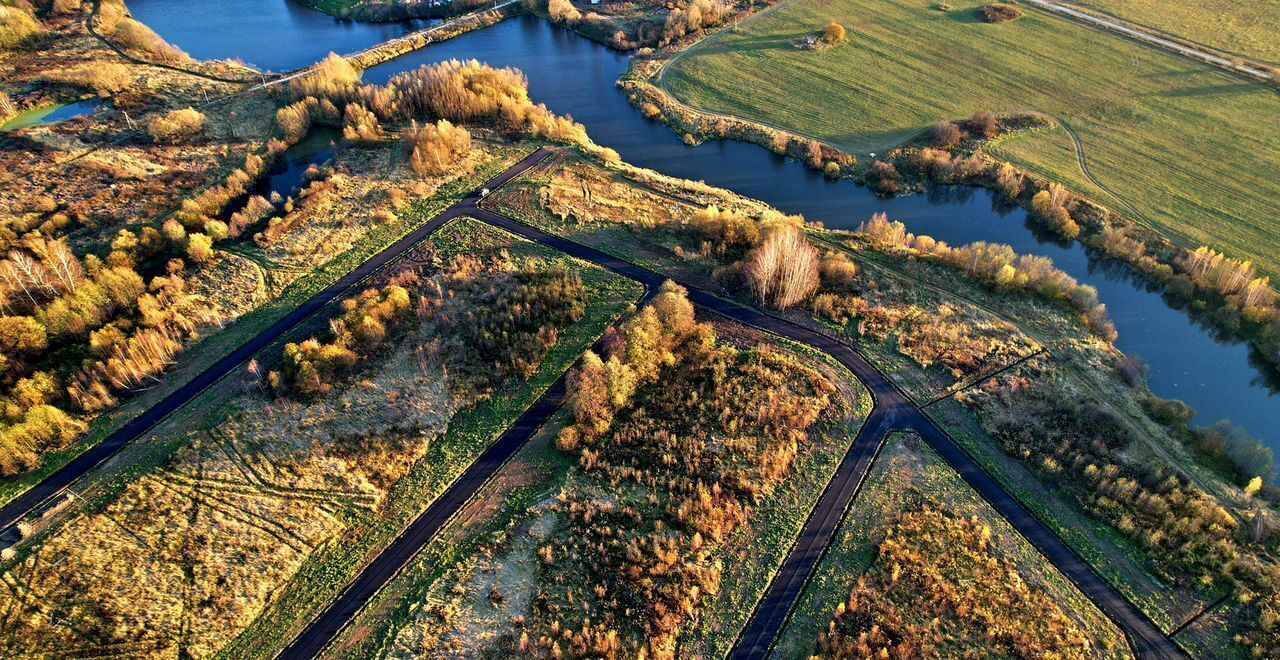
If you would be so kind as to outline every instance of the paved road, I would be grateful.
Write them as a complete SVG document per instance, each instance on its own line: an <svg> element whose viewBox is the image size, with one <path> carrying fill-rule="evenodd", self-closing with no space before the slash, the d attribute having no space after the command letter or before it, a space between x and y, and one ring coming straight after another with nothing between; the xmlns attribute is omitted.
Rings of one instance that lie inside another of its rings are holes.
<svg viewBox="0 0 1280 660"><path fill-rule="evenodd" d="M15 536L10 528L29 513L35 511L62 494L65 488L78 478L108 459L129 443L143 435L219 379L240 368L258 351L272 343L310 317L331 301L359 285L363 280L425 239L450 220L466 215L475 207L479 197L474 192L456 203L425 224L382 251L220 360L113 434L0 509L0 539L11 539L0 543L0 547L7 547ZM500 186L544 159L549 153L541 150L528 156L486 184L491 189Z"/></svg>
<svg viewBox="0 0 1280 660"><path fill-rule="evenodd" d="M749 622L732 654L737 658L761 658L767 653L862 483L889 430L914 430L1125 632L1136 652L1147 657L1181 656L1174 644L989 476L888 379L845 342L747 306L723 299L688 283L678 282L688 290L690 301L701 310L807 345L831 355L868 387L875 401L873 411L817 504L796 543ZM21 518L60 495L69 484L106 460L224 376L240 368L249 358L454 219L468 216L640 282L650 296L667 277L480 207L480 196L473 192L336 282L193 379L108 438L0 510L0 530L5 531ZM412 558L485 481L512 455L563 402L565 391L563 376L388 548L373 560L347 589L281 655L286 658L308 658L317 655L363 605ZM544 160L551 152L545 149L532 153L485 185L494 190Z"/></svg>
<svg viewBox="0 0 1280 660"><path fill-rule="evenodd" d="M688 292L690 301L698 308L829 353L868 387L876 401L872 412L816 506L795 545L754 613L732 654L736 658L761 658L767 653L866 476L887 434L894 429L914 430L975 489L1126 633L1135 651L1143 657L1179 657L1181 653L1154 624L1113 589L1055 535L1009 495L899 389L847 343L760 311L719 297L697 287L677 280ZM516 423L518 433L509 432L449 491L412 524L410 529L369 565L356 581L279 656L291 660L315 657L375 593L400 570L482 483L527 439L553 409L540 402ZM465 215L642 283L651 293L669 278L578 243L548 233L483 208L472 198ZM558 405L564 395L559 383L546 396Z"/></svg>

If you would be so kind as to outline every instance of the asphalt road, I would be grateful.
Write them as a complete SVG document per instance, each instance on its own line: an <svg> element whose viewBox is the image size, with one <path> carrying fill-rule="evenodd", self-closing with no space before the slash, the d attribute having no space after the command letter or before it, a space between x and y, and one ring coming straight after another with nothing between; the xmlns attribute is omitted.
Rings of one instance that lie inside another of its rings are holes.
<svg viewBox="0 0 1280 660"><path fill-rule="evenodd" d="M898 429L913 430L1125 632L1135 652L1144 657L1181 657L1179 649L1147 618L1120 595L1044 525L1007 493L888 379L845 342L747 306L714 295L695 286L676 281L687 289L690 301L699 309L827 352L849 370L869 389L875 401L874 409L832 478L789 554L731 653L735 659L765 657L860 487L888 432ZM452 219L468 216L642 283L648 297L670 278L482 208L480 194L473 192L324 290L191 380L140 416L0 510L0 533L61 494L70 483L105 461L224 376L243 366L250 357L431 235ZM309 658L317 655L371 597L392 578L511 455L521 447L565 400L563 375L435 502L358 575L345 591L284 650L282 658ZM544 148L529 155L486 184L493 191L542 161L551 153Z"/></svg>
<svg viewBox="0 0 1280 660"><path fill-rule="evenodd" d="M1112 588L1054 534L1007 493L901 391L848 344L808 328L718 296L678 280L688 291L689 300L700 310L792 340L830 354L869 387L875 401L873 411L838 468L731 654L735 658L762 658L768 652L866 476L888 432L899 429L915 431L977 491L1126 633L1135 652L1144 657L1180 657L1181 652L1155 625ZM540 400L489 451L448 492L417 519L408 530L366 568L351 586L279 656L291 660L316 657L375 593L402 568L482 483L526 441L564 398L561 381L544 398L555 402L549 408ZM473 199L465 215L642 283L651 294L668 278L597 250L548 233L479 206Z"/></svg>
<svg viewBox="0 0 1280 660"><path fill-rule="evenodd" d="M786 320L722 298L677 280L689 293L689 300L702 309L828 353L853 373L869 389L875 401L874 409L810 516L794 546L739 639L731 656L735 658L762 658L767 654L812 572L825 551L889 431L914 430L993 507L1124 631L1135 653L1142 657L1181 657L1181 651L1148 618L1125 599L1053 533L1001 487L904 393L848 344ZM668 278L577 243L550 234L489 211L479 208L472 217L656 288Z"/></svg>
<svg viewBox="0 0 1280 660"><path fill-rule="evenodd" d="M450 220L469 214L481 197L473 192L397 242L380 252L239 347L86 452L4 506L0 508L0 540L0 548L9 545L15 536L11 529L14 524L59 496L68 485L111 457L128 444L144 434L218 380L244 365L255 353L275 341L310 317L334 299L347 293L368 277L425 239ZM523 159L487 183L488 189L495 189L544 159L549 153L541 149Z"/></svg>

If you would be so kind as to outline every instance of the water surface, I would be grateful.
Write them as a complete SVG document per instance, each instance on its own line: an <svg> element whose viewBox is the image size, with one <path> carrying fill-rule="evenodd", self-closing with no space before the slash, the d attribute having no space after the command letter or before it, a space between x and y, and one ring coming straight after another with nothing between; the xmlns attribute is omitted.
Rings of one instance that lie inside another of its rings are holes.
<svg viewBox="0 0 1280 660"><path fill-rule="evenodd" d="M836 228L853 228L875 212L884 212L910 229L957 245L980 240L1010 244L1019 253L1046 255L1079 281L1096 286L1120 333L1119 348L1150 365L1149 386L1161 397L1182 399L1198 411L1201 424L1228 418L1274 448L1280 448L1280 437L1273 422L1280 419L1280 397L1245 343L1218 337L1184 312L1171 308L1160 294L1131 279L1125 268L1092 258L1080 244L1062 244L1047 239L1029 223L1025 211L1003 207L987 189L944 189L892 200L880 199L863 186L827 180L818 172L752 144L719 141L689 148L668 127L643 117L615 88L615 81L627 67L627 57L574 34L531 17L520 17L413 52L364 72L365 82L382 83L397 73L451 58L475 58L493 65L517 67L527 75L532 98L583 123L596 142L616 149L626 161L678 177L706 181ZM307 42L312 55L347 48L312 43L330 38L333 27L314 17L284 23L296 33L269 40L236 40L241 51L223 53L259 63L280 60L289 43ZM130 6L165 5L176 6L199 3L157 0L133 0ZM161 25L152 25L184 49L193 49L177 34L166 33ZM230 5L245 5L248 0L231 0Z"/></svg>
<svg viewBox="0 0 1280 660"><path fill-rule="evenodd" d="M26 111L12 117L0 126L0 132L10 132L33 126L42 126L55 124L62 121L89 114L101 104L97 98L88 100L58 105L46 106Z"/></svg>
<svg viewBox="0 0 1280 660"><path fill-rule="evenodd" d="M238 59L265 71L289 71L309 66L332 52L350 54L426 26L430 22L410 20L387 23L363 23L340 20L305 7L291 0L127 0L127 6L135 18L150 27L172 44L198 59Z"/></svg>

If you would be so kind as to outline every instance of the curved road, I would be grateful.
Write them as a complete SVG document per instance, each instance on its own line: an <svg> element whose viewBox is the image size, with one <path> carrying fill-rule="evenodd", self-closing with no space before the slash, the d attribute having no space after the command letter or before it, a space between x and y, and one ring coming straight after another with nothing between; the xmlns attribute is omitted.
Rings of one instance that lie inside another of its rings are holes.
<svg viewBox="0 0 1280 660"><path fill-rule="evenodd" d="M871 414L832 478L785 561L752 616L733 651L733 658L762 658L768 652L866 476L887 434L893 430L914 430L989 503L1124 631L1134 651L1141 657L1181 657L1181 651L1150 620L1110 586L1052 532L1001 487L941 429L916 404L848 344L814 330L715 295L690 284L674 280L688 291L689 299L697 308L828 353L854 374L871 391L875 404ZM373 560L349 587L282 652L280 658L299 659L316 657L350 620L429 541L434 534L482 483L526 441L564 398L563 381L559 382L505 433L450 490L425 511L389 548ZM546 232L481 207L477 198L469 197L456 208L465 215L637 281L652 293L670 278L586 246Z"/></svg>
<svg viewBox="0 0 1280 660"><path fill-rule="evenodd" d="M767 653L861 485L889 430L914 430L985 499L1125 632L1134 650L1143 657L1180 657L1180 651L1154 624L1113 589L1053 533L1008 494L902 392L848 344L811 329L718 296L678 280L698 308L826 352L851 371L872 393L875 407L807 521L792 550L754 612L733 653L735 658L760 658ZM367 261L213 365L115 433L0 509L0 538L12 537L12 525L60 496L71 482L95 468L223 377L240 368L254 355L425 239L452 219L468 216L642 283L647 297L670 278L482 208L480 195L473 192ZM520 447L563 402L566 387L562 376L436 501L362 571L349 587L282 652L284 658L308 658L317 655L363 605L415 555L479 487ZM494 190L544 160L552 152L544 148L532 153L485 184Z"/></svg>

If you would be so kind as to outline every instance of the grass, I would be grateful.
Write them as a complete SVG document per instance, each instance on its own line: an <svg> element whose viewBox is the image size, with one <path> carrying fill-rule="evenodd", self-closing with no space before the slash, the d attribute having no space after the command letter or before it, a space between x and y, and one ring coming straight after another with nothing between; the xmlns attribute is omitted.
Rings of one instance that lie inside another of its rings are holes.
<svg viewBox="0 0 1280 660"><path fill-rule="evenodd" d="M577 468L572 454L555 449L553 440L563 426L573 420L563 410L500 471L451 523L355 619L325 656L349 658L383 657L412 647L417 652L442 650L432 645L462 638L478 646L510 625L509 618L526 614L523 610L504 611L535 576L524 574L532 560L531 528L539 527L548 501L565 491L590 490L592 479ZM708 657L725 656L778 567L870 409L870 397L853 376L831 358L806 347L725 323L716 328L722 337L734 336L734 344L772 343L821 369L843 392L833 419L817 431L825 440L799 456L785 487L780 487L753 508L749 522L726 541L726 562L733 565L733 579L724 579L718 594L700 605L702 616L697 626L680 638L682 652ZM501 603L489 602L490 587L506 596Z"/></svg>
<svg viewBox="0 0 1280 660"><path fill-rule="evenodd" d="M256 657L277 652L341 587L354 577L370 558L434 500L463 472L468 465L560 376L597 337L642 293L639 285L602 270L584 265L466 218L453 224L436 243L442 256L469 251L496 234L514 242L512 252L539 252L549 261L580 269L589 292L588 317L563 332L534 377L506 391L495 392L493 397L476 407L459 412L450 422L445 436L433 445L431 452L388 495L378 518L361 521L354 535L350 529L341 543L329 543L310 556L294 578L281 589L282 596L221 654L225 657Z"/></svg>
<svg viewBox="0 0 1280 660"><path fill-rule="evenodd" d="M996 548L1002 558L1015 564L1020 575L1033 587L1048 592L1068 615L1090 636L1095 656L1116 657L1126 656L1127 646L1122 634L1098 609L993 510L936 455L913 436L895 434L887 440L862 489L845 518L780 637L773 657L806 659L813 651L817 634L825 628L837 603L847 598L850 588L875 559L878 545L897 515L926 504L957 517L975 516L994 531Z"/></svg>
<svg viewBox="0 0 1280 660"><path fill-rule="evenodd" d="M227 354L265 329L359 265L426 222L484 181L499 173L522 155L518 150L501 149L471 176L446 184L431 198L420 202L413 210L402 215L398 221L371 229L349 249L295 281L278 296L242 317L232 325L196 343L180 356L180 366L166 377L162 384L131 399L114 410L95 419L89 432L80 441L66 449L44 455L40 469L13 478L0 480L0 505L6 503L40 482L193 378Z"/></svg>
<svg viewBox="0 0 1280 660"><path fill-rule="evenodd" d="M1074 4L1108 14L1124 21L1179 37L1230 53L1274 63L1280 62L1280 39L1275 38L1280 32L1280 14L1273 3L1250 0L1206 0L1171 2L1159 0L1075 0L1067 4Z"/></svg>
<svg viewBox="0 0 1280 660"><path fill-rule="evenodd" d="M975 111L1037 111L1064 119L1079 134L1091 169L1107 189L1139 208L1144 220L1186 244L1210 244L1235 256L1255 260L1265 272L1280 273L1280 244L1272 239L1278 227L1271 203L1280 195L1280 180L1270 174L1280 167L1280 124L1266 119L1280 115L1280 101L1273 90L1203 65L1044 13L1031 11L1019 21L997 25L982 24L973 12L980 2L960 2L952 12L941 12L923 0L798 0L702 43L669 67L663 83L679 98L699 108L741 116L807 134L859 154L885 151L940 120L966 117ZM1083 176L1066 134L1050 135L1021 138L1002 146L1000 154L1017 164L1078 185ZM849 45L816 53L792 48L790 42L833 19L849 27ZM1123 209L1114 199L1081 185L1100 202Z"/></svg>
<svg viewBox="0 0 1280 660"><path fill-rule="evenodd" d="M288 640L295 626L300 626L411 519L445 489L510 422L527 408L641 293L637 284L465 218L446 226L430 240L441 258L464 252L482 255L504 249L517 258L534 259L547 267L560 265L580 271L587 289L588 316L581 322L560 330L559 342L549 351L535 377L515 383L476 406L462 410L447 420L447 432L430 439L428 453L391 487L373 510L360 501L327 505L298 519L281 519L278 523L287 527L296 522L327 537L308 534L310 541L301 548L281 549L271 576L262 575L248 591L261 598L265 584L272 595L249 629L221 652L230 656L254 656L271 653ZM238 378L210 389L174 416L151 440L131 446L122 471L109 473L86 495L95 510L116 503L111 510L132 516L148 507L120 507L121 494L137 500L137 482L168 481L176 472L170 458L204 429L227 429L243 411L234 396L242 390ZM20 580L27 571L26 556L30 552L38 567L41 554L75 554L75 539L64 530L50 529L26 546L23 556L9 567L14 580ZM243 463L250 472L294 469L287 466L264 464L265 453ZM157 520L126 520L127 527L149 536ZM273 490L257 495L253 507L269 512L275 495ZM270 558L269 552L239 558L249 564ZM228 477L213 474L206 488L214 490ZM128 544L129 539L111 525L98 524ZM146 572L151 575L172 567L162 562ZM45 600L57 611L66 604L52 597ZM280 354L278 345L266 349L265 356ZM120 614L118 609L104 603L104 613ZM163 608L148 615L163 621ZM68 522L91 521L97 516L87 516ZM305 490L284 497L308 497ZM197 473L204 479L203 462ZM102 548L107 542L86 545ZM163 635L152 643L164 644ZM320 541L314 549L308 543Z"/></svg>

